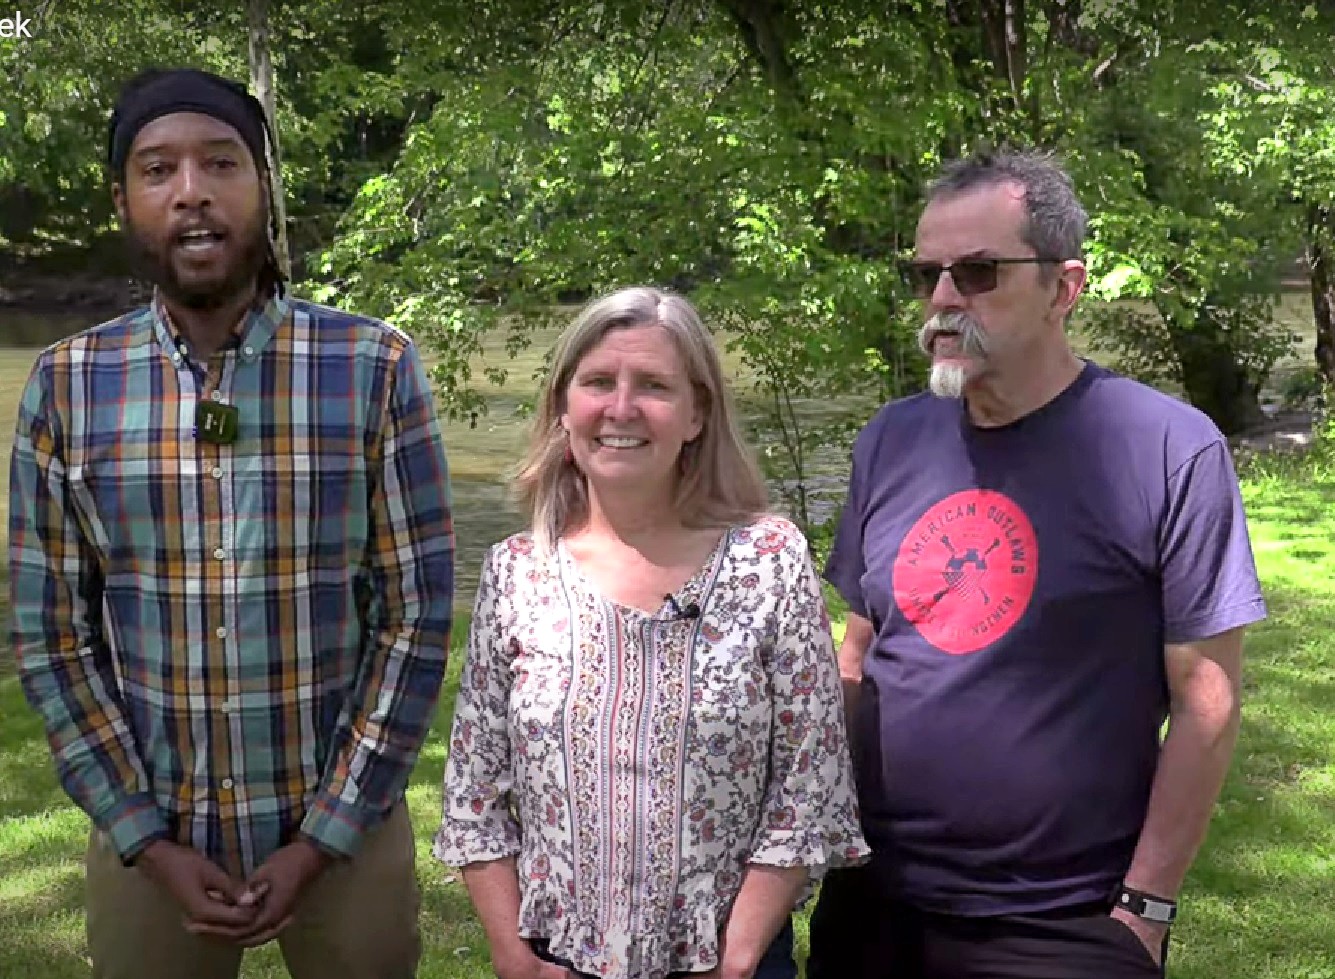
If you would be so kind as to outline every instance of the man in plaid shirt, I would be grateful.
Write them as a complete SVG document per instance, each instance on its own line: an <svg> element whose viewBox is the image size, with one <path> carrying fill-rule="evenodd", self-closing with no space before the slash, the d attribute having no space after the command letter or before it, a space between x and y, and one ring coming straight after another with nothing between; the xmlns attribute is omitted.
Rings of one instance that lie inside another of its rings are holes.
<svg viewBox="0 0 1335 979"><path fill-rule="evenodd" d="M438 700L451 629L453 543L446 459L423 365L411 339L385 324L288 297L272 247L273 216L263 111L242 86L199 71L145 72L126 86L112 119L109 146L115 204L132 252L156 288L153 304L56 344L40 354L21 401L12 461L10 555L14 642L25 695L43 717L62 785L95 824L87 856L87 932L96 978L236 977L244 949L277 938L294 977L406 977L414 974L420 950L413 839L403 795Z"/></svg>

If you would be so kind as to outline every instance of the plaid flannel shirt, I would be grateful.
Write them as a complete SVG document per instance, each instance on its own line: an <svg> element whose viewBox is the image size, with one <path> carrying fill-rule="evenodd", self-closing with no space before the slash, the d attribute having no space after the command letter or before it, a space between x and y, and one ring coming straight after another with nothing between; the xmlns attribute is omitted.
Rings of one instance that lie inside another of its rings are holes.
<svg viewBox="0 0 1335 979"><path fill-rule="evenodd" d="M197 366L158 302L54 345L39 356L21 400L11 468L10 565L14 643L25 696L42 715L63 787L129 862L154 839L166 838L195 847L231 871L247 874L300 833L334 856L354 854L361 838L401 797L430 725L443 677L452 616L453 540L446 458L423 364L410 339L385 324L277 295L239 322L232 344ZM231 445L208 442L194 428L202 398L237 407L240 433Z"/></svg>

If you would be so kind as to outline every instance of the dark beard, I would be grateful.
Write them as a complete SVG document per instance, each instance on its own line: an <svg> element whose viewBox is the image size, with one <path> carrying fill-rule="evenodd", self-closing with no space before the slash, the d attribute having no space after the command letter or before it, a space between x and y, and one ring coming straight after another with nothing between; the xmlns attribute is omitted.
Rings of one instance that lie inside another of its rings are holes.
<svg viewBox="0 0 1335 979"><path fill-rule="evenodd" d="M169 257L136 228L127 215L124 225L131 267L136 276L155 285L168 300L184 308L199 311L209 311L222 308L255 289L259 274L268 259L268 241L262 224L256 221L242 238L243 246L239 256L220 281L206 285L188 286L180 281Z"/></svg>

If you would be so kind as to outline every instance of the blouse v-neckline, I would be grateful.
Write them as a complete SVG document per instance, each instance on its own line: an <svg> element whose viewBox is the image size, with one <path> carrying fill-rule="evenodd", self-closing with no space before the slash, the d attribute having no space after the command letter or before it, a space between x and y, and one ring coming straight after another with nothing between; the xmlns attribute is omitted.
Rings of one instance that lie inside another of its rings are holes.
<svg viewBox="0 0 1335 979"><path fill-rule="evenodd" d="M655 610L651 611L619 601L609 596L583 571L578 561L570 551L564 538L557 539L557 549L563 575L567 574L579 589L623 616L651 619L660 618L669 612L678 612L674 605L684 607L694 603L701 607L704 593L708 590L707 584L714 576L734 530L731 525L724 528L714 545L701 564L680 587L669 593Z"/></svg>

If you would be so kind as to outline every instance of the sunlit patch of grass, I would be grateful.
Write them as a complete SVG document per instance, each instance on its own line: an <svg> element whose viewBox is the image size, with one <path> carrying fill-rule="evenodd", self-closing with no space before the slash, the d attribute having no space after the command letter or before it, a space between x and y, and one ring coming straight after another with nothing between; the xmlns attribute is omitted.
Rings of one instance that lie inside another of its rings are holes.
<svg viewBox="0 0 1335 979"><path fill-rule="evenodd" d="M0 541L7 537L10 446L18 405L27 377L38 353L37 349L5 347L0 341ZM4 572L0 570L0 617L5 614L4 606L7 599L7 588L3 576Z"/></svg>
<svg viewBox="0 0 1335 979"><path fill-rule="evenodd" d="M84 844L89 831L87 822L79 812L66 803L51 809L35 811L29 814L6 818L0 825L0 867L8 867L11 863L17 865L37 865L58 857Z"/></svg>
<svg viewBox="0 0 1335 979"><path fill-rule="evenodd" d="M86 953L80 882L79 894L70 907L53 913L37 915L26 914L20 909L17 914L6 908L0 915L0 940L4 941L0 953L0 968L5 976L51 979L86 979L91 973L91 966Z"/></svg>
<svg viewBox="0 0 1335 979"><path fill-rule="evenodd" d="M12 652L6 649L4 662L0 667L0 705L4 705L5 715L0 720L3 737L0 741L0 840L6 839L9 831L9 818L61 807L68 801L58 784L39 716L29 708L21 693L19 682L12 669ZM4 856L0 852L0 865Z"/></svg>
<svg viewBox="0 0 1335 979"><path fill-rule="evenodd" d="M88 837L88 824L83 815L67 803L58 808L0 820L0 976L86 976L82 905L83 897L83 848ZM0 707L9 708L8 699L0 695Z"/></svg>
<svg viewBox="0 0 1335 979"><path fill-rule="evenodd" d="M1249 632L1242 731L1232 772L1221 795L1209 837L1189 877L1173 946L1171 975L1185 979L1214 979L1223 975L1291 979L1335 979L1335 814L1335 629L1335 480L1305 473L1301 462L1249 474L1243 483L1258 564L1266 590L1271 619Z"/></svg>
<svg viewBox="0 0 1335 979"><path fill-rule="evenodd" d="M1170 974L1175 979L1335 979L1335 746L1335 472L1312 462L1262 460L1244 471L1244 487L1257 559L1270 606L1270 619L1249 632L1243 727L1233 771L1223 791L1205 848L1189 876L1172 948ZM39 720L24 701L7 656L0 660L0 976L87 977L82 920L82 860L87 838L87 819L68 803L55 778ZM440 708L407 796L417 835L422 890L423 979L481 979L491 975L483 936L458 875L430 857L430 841L439 817L440 786L467 618L456 625L455 650ZM537 347L519 362L504 390L489 391L499 410L476 429L454 424L445 429L455 480L460 575L458 609L469 609L483 549L521 526L519 516L503 505L504 471L516 460L525 424L513 407L532 392L531 370L542 358ZM35 350L0 351L0 423L11 426L15 403ZM285 974L275 945L248 954L241 974L248 979L277 979ZM827 589L836 641L842 637L845 606ZM806 913L796 921L799 951L807 947ZM5 621L3 573L0 568L0 621ZM0 454L0 477L8 464L8 444ZM0 491L0 518L7 500Z"/></svg>

